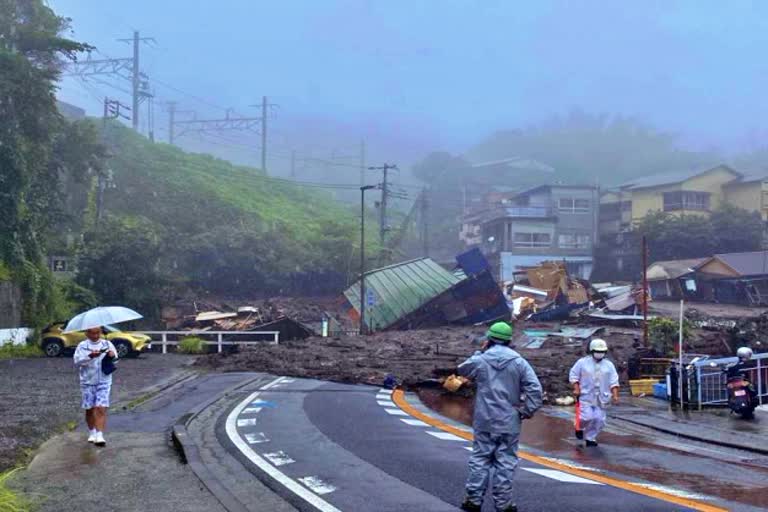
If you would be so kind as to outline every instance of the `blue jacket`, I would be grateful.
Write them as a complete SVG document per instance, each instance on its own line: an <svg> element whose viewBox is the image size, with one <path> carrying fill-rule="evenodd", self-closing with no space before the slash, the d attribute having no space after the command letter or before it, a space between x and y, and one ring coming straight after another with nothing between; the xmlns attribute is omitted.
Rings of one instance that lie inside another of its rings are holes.
<svg viewBox="0 0 768 512"><path fill-rule="evenodd" d="M477 352L458 367L459 374L473 380L477 387L473 425L475 431L497 434L520 434L521 419L531 417L542 405L542 387L532 367L522 356L508 346L495 344L484 352Z"/></svg>

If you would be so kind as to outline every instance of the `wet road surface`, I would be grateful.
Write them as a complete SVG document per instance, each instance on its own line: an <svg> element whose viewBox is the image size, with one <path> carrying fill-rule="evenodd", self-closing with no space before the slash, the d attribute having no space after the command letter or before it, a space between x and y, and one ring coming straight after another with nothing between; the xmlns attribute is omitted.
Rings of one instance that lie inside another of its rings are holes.
<svg viewBox="0 0 768 512"><path fill-rule="evenodd" d="M218 425L219 439L256 475L300 510L342 511L454 511L461 502L470 442L432 427L407 415L390 401L389 392L365 386L353 386L298 379L278 379L266 388L242 398ZM678 504L578 477L527 461L522 461L516 477L517 501L523 511L580 510L665 511L692 510ZM539 449L551 449L562 455L562 446L550 441L566 433L560 432L541 437ZM597 456L609 464L613 459L612 449L585 455L591 461ZM539 430L549 425L535 425L528 430ZM570 456L579 451L575 446L570 446ZM484 511L494 508L487 502Z"/></svg>
<svg viewBox="0 0 768 512"><path fill-rule="evenodd" d="M526 450L570 461L580 465L616 474L633 476L662 486L673 487L692 496L712 496L743 505L744 510L768 510L768 494L765 483L768 479L768 458L756 454L673 437L616 420L609 419L607 429L600 436L598 449L586 449L574 438L572 423L573 419L572 408L548 408L525 423L521 440ZM471 425L472 401L461 396L444 394L439 390L420 390L419 396L428 407L465 425ZM744 429L752 430L748 423Z"/></svg>

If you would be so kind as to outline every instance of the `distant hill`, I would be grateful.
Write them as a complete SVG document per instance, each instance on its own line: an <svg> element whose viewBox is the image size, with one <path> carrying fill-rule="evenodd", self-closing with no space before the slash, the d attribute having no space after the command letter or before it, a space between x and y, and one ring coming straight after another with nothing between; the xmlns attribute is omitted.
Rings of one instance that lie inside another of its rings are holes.
<svg viewBox="0 0 768 512"><path fill-rule="evenodd" d="M174 283L173 296L189 289L247 295L303 291L327 292L324 288L336 289L345 284L347 273L355 272L358 221L351 208L336 202L324 189L297 185L284 180L271 178L259 169L237 166L209 155L187 153L169 144L153 143L118 123L106 127L105 136L112 154L109 163L111 178L105 196L106 225L93 232L100 238L115 236L128 237L125 230L148 233L148 247L157 247L159 261L147 263L167 281ZM75 203L89 203L80 225L73 229L88 231L88 210L94 203L92 190L90 199L82 198ZM114 240L108 249L121 252L121 240ZM95 274L98 269L91 261L90 271ZM88 284L87 278L81 276L81 283Z"/></svg>

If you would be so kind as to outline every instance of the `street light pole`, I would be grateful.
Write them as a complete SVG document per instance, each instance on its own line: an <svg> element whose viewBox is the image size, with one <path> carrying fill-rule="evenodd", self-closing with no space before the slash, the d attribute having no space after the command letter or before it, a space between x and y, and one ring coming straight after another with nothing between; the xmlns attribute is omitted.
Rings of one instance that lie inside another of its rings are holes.
<svg viewBox="0 0 768 512"><path fill-rule="evenodd" d="M365 200L365 191L377 188L372 185L360 186L361 196L361 207L360 242L360 321L359 334L363 336L366 332L365 315L366 300L365 293L366 293L365 286Z"/></svg>

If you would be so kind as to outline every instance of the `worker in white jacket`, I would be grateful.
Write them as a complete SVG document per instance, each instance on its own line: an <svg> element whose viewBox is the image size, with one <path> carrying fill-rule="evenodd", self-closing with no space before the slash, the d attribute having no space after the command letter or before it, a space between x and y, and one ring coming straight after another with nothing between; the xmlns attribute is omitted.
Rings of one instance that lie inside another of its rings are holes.
<svg viewBox="0 0 768 512"><path fill-rule="evenodd" d="M577 428L576 433L577 438L585 438L587 447L597 446L597 437L606 424L606 408L612 404L618 404L619 398L619 376L613 363L605 358L608 350L607 343L601 339L595 339L590 342L589 349L590 354L578 360L569 372L569 381L573 386L573 392L578 401L578 411L581 429Z"/></svg>

